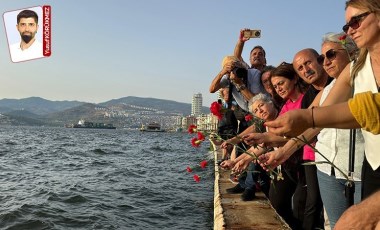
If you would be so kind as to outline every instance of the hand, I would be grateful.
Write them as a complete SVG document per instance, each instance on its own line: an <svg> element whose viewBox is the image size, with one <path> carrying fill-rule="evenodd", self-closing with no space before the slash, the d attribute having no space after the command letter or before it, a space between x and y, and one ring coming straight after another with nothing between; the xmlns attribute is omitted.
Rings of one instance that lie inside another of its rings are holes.
<svg viewBox="0 0 380 230"><path fill-rule="evenodd" d="M240 174L246 169L251 161L251 159L243 159L239 161L234 165L234 167L232 169L233 172Z"/></svg>
<svg viewBox="0 0 380 230"><path fill-rule="evenodd" d="M223 67L222 72L221 70L223 76L224 75L231 73L231 72L234 68L235 66L235 62L229 61L231 62L227 62Z"/></svg>
<svg viewBox="0 0 380 230"><path fill-rule="evenodd" d="M362 204L358 204L352 206L344 212L342 216L339 218L334 228L334 230L356 229L366 230L379 229L380 225L380 223L377 216L379 212L373 213L367 212L365 208L361 207Z"/></svg>
<svg viewBox="0 0 380 230"><path fill-rule="evenodd" d="M267 170L268 171L273 169L285 162L290 156L287 156L282 150L282 148L279 148L275 150L261 155L258 158L259 162L263 169Z"/></svg>
<svg viewBox="0 0 380 230"><path fill-rule="evenodd" d="M280 145L282 145L288 141L282 137L275 135L272 133L266 132L264 133L252 133L245 135L242 137L244 142L251 146L259 144L263 144L268 147L277 147Z"/></svg>
<svg viewBox="0 0 380 230"><path fill-rule="evenodd" d="M234 72L231 72L229 78L235 85L242 85L244 84L243 79L236 76Z"/></svg>
<svg viewBox="0 0 380 230"><path fill-rule="evenodd" d="M283 114L278 117L273 121L269 121L265 122L265 124L269 129L269 131L277 135L290 137L294 137L300 134L308 128L312 127L312 124L311 115L308 114L308 110L292 110Z"/></svg>
<svg viewBox="0 0 380 230"><path fill-rule="evenodd" d="M249 40L251 38L247 37L249 38L244 37L244 31L248 31L251 29L245 28L240 30L239 39L241 42L245 42Z"/></svg>
<svg viewBox="0 0 380 230"><path fill-rule="evenodd" d="M219 146L223 149L228 149L229 145L232 145L226 141L225 141Z"/></svg>
<svg viewBox="0 0 380 230"><path fill-rule="evenodd" d="M220 165L223 169L231 169L234 165L235 163L231 160L227 160L223 161Z"/></svg>

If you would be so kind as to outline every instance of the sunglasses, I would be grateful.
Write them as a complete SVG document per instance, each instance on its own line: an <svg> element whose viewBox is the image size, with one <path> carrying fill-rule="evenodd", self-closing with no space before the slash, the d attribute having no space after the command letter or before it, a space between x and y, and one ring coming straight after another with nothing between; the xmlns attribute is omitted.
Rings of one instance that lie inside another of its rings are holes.
<svg viewBox="0 0 380 230"><path fill-rule="evenodd" d="M348 31L349 27L351 27L353 29L358 29L360 26L361 19L362 20L372 12L367 11L369 12L366 12L353 17L351 19L347 24L342 27L342 29L346 34Z"/></svg>
<svg viewBox="0 0 380 230"><path fill-rule="evenodd" d="M335 49L331 49L329 50L324 54L318 56L317 60L319 63L323 63L323 62L325 58L326 57L330 62L334 60L336 58L337 50L346 50L344 49L339 49L333 50Z"/></svg>

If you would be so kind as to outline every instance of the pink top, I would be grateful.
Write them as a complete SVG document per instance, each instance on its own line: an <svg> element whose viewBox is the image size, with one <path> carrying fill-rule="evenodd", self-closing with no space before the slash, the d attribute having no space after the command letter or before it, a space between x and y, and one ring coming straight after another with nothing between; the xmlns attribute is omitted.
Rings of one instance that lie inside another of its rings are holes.
<svg viewBox="0 0 380 230"><path fill-rule="evenodd" d="M304 96L303 92L300 97L294 102L289 99L287 100L281 109L280 113L278 114L280 115L287 112L288 111L301 108L301 103ZM315 161L315 153L313 149L307 145L304 146L303 154L303 158L304 160L308 160ZM315 146L315 143L312 143L313 146Z"/></svg>
<svg viewBox="0 0 380 230"><path fill-rule="evenodd" d="M281 110L279 114L280 115L286 112L291 110L300 109L301 107L301 103L304 96L303 92L298 99L294 102L289 99L287 100L281 109Z"/></svg>

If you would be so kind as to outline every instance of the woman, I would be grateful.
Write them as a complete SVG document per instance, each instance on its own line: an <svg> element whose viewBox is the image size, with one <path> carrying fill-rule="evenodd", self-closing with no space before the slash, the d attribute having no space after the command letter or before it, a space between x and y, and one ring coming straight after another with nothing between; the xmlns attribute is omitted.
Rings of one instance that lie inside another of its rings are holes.
<svg viewBox="0 0 380 230"><path fill-rule="evenodd" d="M331 83L322 90L313 102L314 105L321 105L325 100L339 75L351 60L354 60L357 53L357 48L353 40L348 37L343 33L329 33L323 36L321 54L319 59L327 73L335 79ZM344 195L346 179L339 171L334 169L328 164L317 164L317 169L318 182L322 200L328 216L331 229L333 229L337 221L342 214L348 207L346 199ZM347 153L349 152L350 130L332 129L322 129L318 135L318 140L315 147L320 153L324 154L324 158L320 154L316 154L315 162L324 162L326 157L348 176L349 157ZM356 136L355 161L355 169L353 174L353 178L355 182L355 196L354 203L360 202L361 196L361 189L360 174L364 151L363 144L364 140L360 131L358 131Z"/></svg>
<svg viewBox="0 0 380 230"><path fill-rule="evenodd" d="M273 187L275 188L269 190L269 197L273 206L276 210L289 224L293 228L300 228L302 225L302 219L295 219L293 213L293 205L297 207L302 204L295 202L292 206L292 198L297 186L298 180L298 175L303 172L300 171L299 163L302 158L302 149L291 158L278 167L278 174L283 176L285 180L274 180ZM297 74L294 69L292 64L283 63L275 69L271 71L271 75L270 80L276 93L285 101L279 113L281 115L287 111L300 108L303 97L307 87L301 78ZM245 138L249 140L249 137Z"/></svg>

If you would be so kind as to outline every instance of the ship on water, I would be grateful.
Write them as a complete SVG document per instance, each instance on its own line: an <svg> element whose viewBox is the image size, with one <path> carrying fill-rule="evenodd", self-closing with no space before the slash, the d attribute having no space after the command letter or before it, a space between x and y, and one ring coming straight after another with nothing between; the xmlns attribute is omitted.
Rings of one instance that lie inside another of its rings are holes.
<svg viewBox="0 0 380 230"><path fill-rule="evenodd" d="M111 124L99 123L89 122L82 119L76 124L72 125L71 129L72 128L84 128L101 129L116 129L116 127Z"/></svg>
<svg viewBox="0 0 380 230"><path fill-rule="evenodd" d="M156 122L152 122L145 125L143 123L140 129L140 131L147 132L165 132L165 130L160 127L162 126L158 123Z"/></svg>

